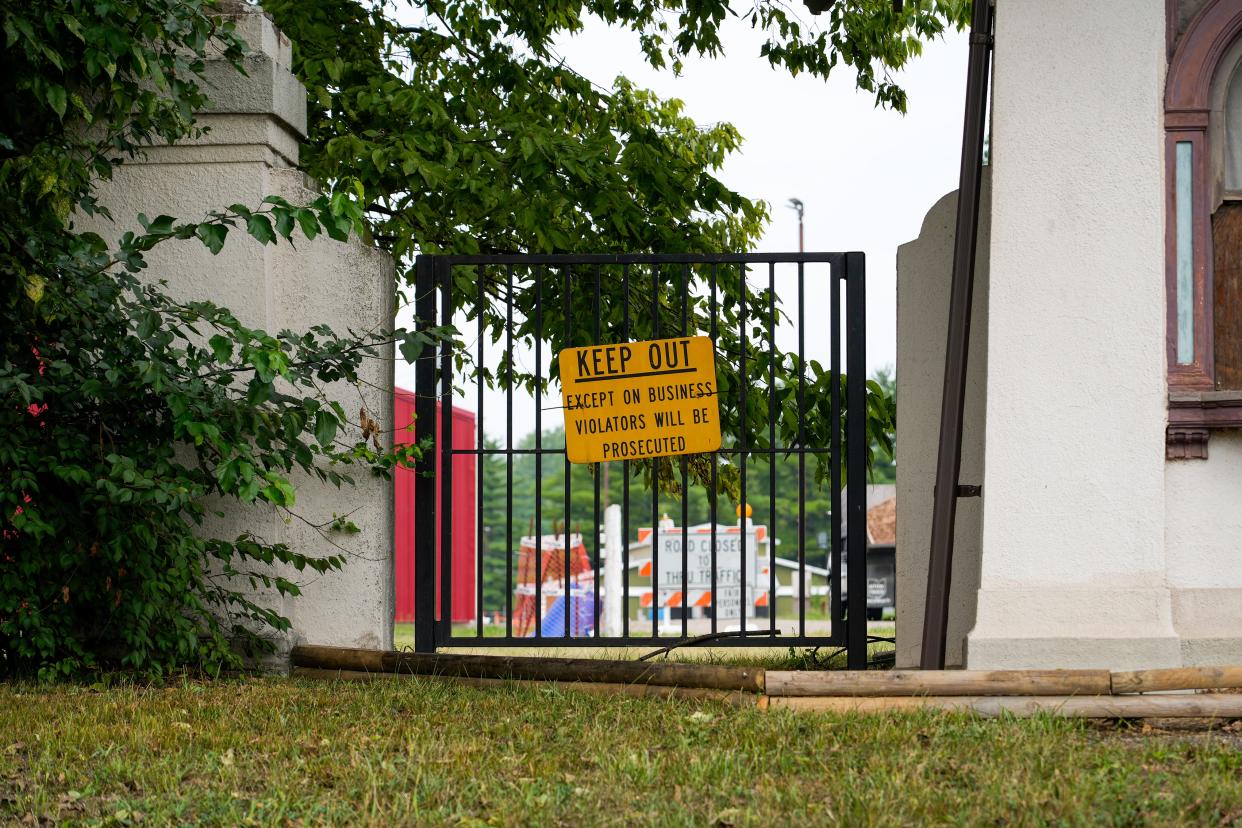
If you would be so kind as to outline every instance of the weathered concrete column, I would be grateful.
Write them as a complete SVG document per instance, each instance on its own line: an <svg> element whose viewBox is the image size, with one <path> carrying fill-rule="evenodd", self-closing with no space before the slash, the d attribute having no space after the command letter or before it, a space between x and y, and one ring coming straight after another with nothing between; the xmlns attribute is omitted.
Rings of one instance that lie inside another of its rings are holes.
<svg viewBox="0 0 1242 828"><path fill-rule="evenodd" d="M1166 45L1164 0L1000 0L998 4L992 144L993 174L982 560L976 624L967 641L967 665L972 668L1031 667L1158 667L1182 662L1166 576L1165 509L1164 205L1162 104Z"/></svg>
<svg viewBox="0 0 1242 828"><path fill-rule="evenodd" d="M943 384L957 200L956 192L944 196L926 215L917 239L899 247L897 265L897 463L897 668L918 668L925 607L941 400ZM981 191L981 209L964 418L961 481L975 485L982 482L987 365L988 297L988 245L990 236L991 170L985 168ZM963 666L965 637L974 623L976 594L979 585L982 503L976 498L958 500L946 660L947 667Z"/></svg>
<svg viewBox="0 0 1242 828"><path fill-rule="evenodd" d="M244 76L224 61L209 61L207 71L210 108L197 117L209 130L203 137L175 145L150 148L141 159L126 162L101 190L100 200L111 208L116 224L92 219L84 223L107 239L137 227L136 213L166 214L185 220L200 220L207 211L238 203L257 207L265 196L280 195L295 203L308 203L318 196L313 182L296 169L299 142L306 136L306 91L290 72L291 44L257 7L238 2L227 7L250 48ZM180 298L207 299L230 309L244 324L273 332L327 324L337 333L391 326L394 306L394 271L391 257L356 240L341 244L324 236L266 247L235 229L220 254L214 256L195 240L161 245L149 255L149 275L168 280L170 293ZM363 532L338 539L350 554L344 570L319 576L309 572L284 574L304 587L302 597L269 602L293 622L292 632L277 642L282 651L299 642L370 647L391 646L393 626L393 497L391 484L360 470L355 485L336 488L305 477L294 478L298 487L296 510L307 522L285 520L273 508L228 506L227 516L210 530L228 538L250 529L270 542L284 542L302 553L322 556L341 552L313 526L347 513ZM391 347L385 359L369 361L362 369L368 386L329 388L354 420L363 405L391 441L393 365Z"/></svg>

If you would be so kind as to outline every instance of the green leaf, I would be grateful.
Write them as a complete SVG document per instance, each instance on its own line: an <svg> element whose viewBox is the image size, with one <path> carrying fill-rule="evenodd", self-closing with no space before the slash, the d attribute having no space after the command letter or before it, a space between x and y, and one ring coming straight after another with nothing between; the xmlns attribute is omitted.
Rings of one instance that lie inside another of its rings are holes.
<svg viewBox="0 0 1242 828"><path fill-rule="evenodd" d="M209 343L216 361L222 363L226 363L231 360L233 351L233 345L232 340L222 334L216 334L210 338Z"/></svg>
<svg viewBox="0 0 1242 828"><path fill-rule="evenodd" d="M175 220L172 216L160 215L156 219L145 226L147 233L154 235L170 235L173 231L173 224Z"/></svg>
<svg viewBox="0 0 1242 828"><path fill-rule="evenodd" d="M318 235L320 228L319 222L313 211L305 208L297 209L297 221L303 233L308 240L312 240Z"/></svg>
<svg viewBox="0 0 1242 828"><path fill-rule="evenodd" d="M274 243L277 238L275 234L271 223L267 216L259 214L252 214L247 221L247 232L253 237L264 244Z"/></svg>
<svg viewBox="0 0 1242 828"><path fill-rule="evenodd" d="M218 254L223 247L228 228L223 225L217 224L200 224L194 233L213 254Z"/></svg>
<svg viewBox="0 0 1242 828"><path fill-rule="evenodd" d="M338 429L338 422L336 418L331 412L322 409L315 414L314 427L315 438L320 445L326 448L331 446Z"/></svg>
<svg viewBox="0 0 1242 828"><path fill-rule="evenodd" d="M73 15L64 15L59 19L68 31L69 31L80 41L85 42L85 38L81 24Z"/></svg>
<svg viewBox="0 0 1242 828"><path fill-rule="evenodd" d="M28 274L25 278L25 284L24 288L27 296L33 303L38 304L43 299L45 288L45 280L36 274Z"/></svg>
<svg viewBox="0 0 1242 828"><path fill-rule="evenodd" d="M46 89L45 96L47 102L57 114L57 116L63 118L66 111L68 98L65 88L57 84L49 84Z"/></svg>
<svg viewBox="0 0 1242 828"><path fill-rule="evenodd" d="M399 350L406 362L414 364L422 352L424 347L423 337L419 334L410 332L405 337L399 344Z"/></svg>
<svg viewBox="0 0 1242 828"><path fill-rule="evenodd" d="M279 235L287 240L291 240L293 230L295 222L293 211L286 209L280 209L272 214L275 221L275 230Z"/></svg>
<svg viewBox="0 0 1242 828"><path fill-rule="evenodd" d="M160 316L152 311L147 311L143 315L136 332L139 340L148 340L160 326L161 322Z"/></svg>

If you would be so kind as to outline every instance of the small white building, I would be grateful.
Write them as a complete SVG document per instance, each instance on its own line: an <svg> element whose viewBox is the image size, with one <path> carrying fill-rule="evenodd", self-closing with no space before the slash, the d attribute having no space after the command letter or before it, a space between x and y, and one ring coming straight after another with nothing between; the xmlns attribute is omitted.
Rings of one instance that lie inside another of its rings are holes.
<svg viewBox="0 0 1242 828"><path fill-rule="evenodd" d="M961 483L982 485L982 497L959 500L947 662L970 667L1145 667L1242 662L1242 267L1242 0L997 0L989 174L984 180ZM923 618L954 217L953 194L929 211L919 238L900 248L898 266L899 523L898 666L916 666Z"/></svg>

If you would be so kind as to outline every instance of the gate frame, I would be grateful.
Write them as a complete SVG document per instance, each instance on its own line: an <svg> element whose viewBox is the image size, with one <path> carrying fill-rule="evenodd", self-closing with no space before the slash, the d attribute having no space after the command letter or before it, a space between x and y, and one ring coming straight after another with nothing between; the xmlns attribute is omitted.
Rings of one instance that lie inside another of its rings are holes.
<svg viewBox="0 0 1242 828"><path fill-rule="evenodd" d="M502 266L648 265L799 264L829 263L832 280L846 282L846 389L845 468L847 480L845 511L850 530L842 548L851 564L844 584L846 596L840 599L840 561L833 561L833 598L841 600L842 620L834 611L832 624L844 623L846 635L751 638L744 635L712 641L710 646L841 646L844 641L849 669L867 668L866 567L867 548L866 497L866 375L865 256L862 252L808 253L759 254L575 254L419 255L415 263L415 326L427 328L452 322L451 269L453 265ZM494 647L529 646L660 646L686 639L677 637L564 637L453 639L451 607L453 347L444 342L438 348L419 355L415 362L415 443L440 451L442 514L437 515L435 487L426 484L415 487L415 651L433 654L438 647L465 644ZM436 454L425 450L415 462L415 475L422 480L435 480ZM440 558L441 602L437 609L435 579L437 554ZM436 402L442 397L441 433L436 435ZM833 539L840 536L839 519L834 513ZM834 284L832 305L836 306L840 286ZM840 314L832 314L834 330L838 330ZM436 517L440 519L440 544L436 539Z"/></svg>

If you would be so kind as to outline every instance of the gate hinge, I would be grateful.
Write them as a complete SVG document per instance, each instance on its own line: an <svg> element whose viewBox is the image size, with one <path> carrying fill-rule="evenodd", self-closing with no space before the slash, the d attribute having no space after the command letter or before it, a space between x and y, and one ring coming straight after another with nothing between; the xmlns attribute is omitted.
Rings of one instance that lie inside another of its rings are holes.
<svg viewBox="0 0 1242 828"><path fill-rule="evenodd" d="M982 493L982 485L977 485L958 484L955 488L955 493L957 498L977 497L981 497ZM935 497L939 487L933 487L933 497Z"/></svg>

